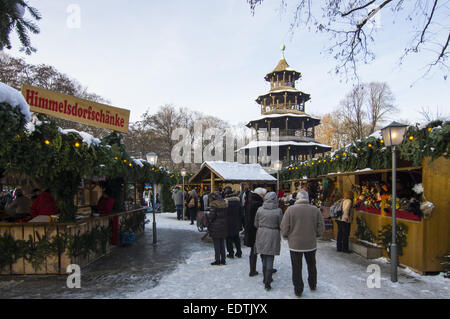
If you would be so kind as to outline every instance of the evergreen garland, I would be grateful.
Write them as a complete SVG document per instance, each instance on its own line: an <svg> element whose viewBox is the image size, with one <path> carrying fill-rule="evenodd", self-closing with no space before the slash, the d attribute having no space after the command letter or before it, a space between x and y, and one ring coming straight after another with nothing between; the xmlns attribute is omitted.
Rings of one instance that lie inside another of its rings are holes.
<svg viewBox="0 0 450 319"><path fill-rule="evenodd" d="M357 225L357 229L355 233L355 237L361 240L367 241L373 243L375 243L376 239L376 237L374 234L367 225L367 223L365 219L361 217L357 217L356 220Z"/></svg>
<svg viewBox="0 0 450 319"><path fill-rule="evenodd" d="M383 226L381 230L378 231L378 235L376 239L377 243L379 243L387 252L389 256L391 251L392 237L392 224L388 224ZM398 252L398 256L403 256L403 247L407 247L407 242L408 226L405 224L400 222L396 227L396 239Z"/></svg>
<svg viewBox="0 0 450 319"><path fill-rule="evenodd" d="M101 143L88 145L77 132L63 134L52 119L42 114L37 115L40 123L35 125L32 131L25 130L25 118L18 108L5 103L0 103L0 137L2 144L0 151L0 170L3 174L14 173L22 173L35 178L42 187L50 190L56 200L57 206L60 211L60 222L75 222L76 207L73 201L82 177L88 178L96 176L103 176L108 180L115 195L121 196L121 190L118 185L122 186L124 180L142 183L152 183L172 185L177 182L177 174L151 165L146 162L139 163L128 155L122 142L122 135L114 132L102 139ZM123 199L117 196L116 211L120 210Z"/></svg>
<svg viewBox="0 0 450 319"><path fill-rule="evenodd" d="M162 206L162 211L167 212L174 212L176 209L175 205L172 199L172 193L170 185L166 184L164 184L163 183L161 192Z"/></svg>
<svg viewBox="0 0 450 319"><path fill-rule="evenodd" d="M281 181L285 181L294 179L313 178L331 173L348 172L369 168L374 169L384 169L392 167L392 155L391 150L384 145L384 141L370 135L369 137L359 140L346 147L329 154L322 158L315 158L309 161L301 162L292 164L281 171L280 176ZM417 126L410 126L407 131L403 142L399 147L399 159L412 162L415 165L421 165L422 161L425 157L431 157L432 161L442 156L446 158L450 158L450 122L436 121L430 123L423 128Z"/></svg>
<svg viewBox="0 0 450 319"><path fill-rule="evenodd" d="M431 157L431 161L433 161L439 157L443 156L446 158L450 158L450 122L437 121L433 121L421 129L418 125L409 127L405 135L404 141L400 147L401 157L404 159L411 161L416 165L420 164L424 157Z"/></svg>
<svg viewBox="0 0 450 319"><path fill-rule="evenodd" d="M145 225L149 222L145 220L145 215L146 214L143 213L139 214L130 214L132 215L122 217L121 220L119 227L119 234L121 234L125 232L135 232L144 231Z"/></svg>
<svg viewBox="0 0 450 319"><path fill-rule="evenodd" d="M50 237L50 230L41 236L39 232L34 233L35 238L30 234L27 240L16 240L9 234L0 234L0 271L6 267L16 263L18 259L23 258L32 265L34 270L40 270L44 263L46 257L57 256L67 250L69 257L75 257L82 256L85 258L90 253L101 254L105 254L107 245L111 237L111 226L101 226L96 225L92 230L83 234L78 233L73 235L67 232ZM142 216L135 219L141 221ZM145 214L135 214L139 216Z"/></svg>

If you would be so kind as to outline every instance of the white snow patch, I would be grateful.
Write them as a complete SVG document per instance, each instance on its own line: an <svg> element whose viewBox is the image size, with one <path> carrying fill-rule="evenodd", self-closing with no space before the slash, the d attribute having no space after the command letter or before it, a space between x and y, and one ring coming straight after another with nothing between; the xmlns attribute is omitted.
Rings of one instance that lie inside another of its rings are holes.
<svg viewBox="0 0 450 319"><path fill-rule="evenodd" d="M382 133L380 129L379 131L375 131L375 132L369 135L369 137L375 137L377 139L383 139Z"/></svg>
<svg viewBox="0 0 450 319"><path fill-rule="evenodd" d="M236 162L212 161L207 161L202 164L202 169L206 164L217 173L225 180L238 180L261 181L276 181L276 178L272 176L265 171L260 164L243 164Z"/></svg>
<svg viewBox="0 0 450 319"><path fill-rule="evenodd" d="M135 164L141 167L142 167L144 166L142 161L144 160L133 158L135 157L131 157L131 158Z"/></svg>
<svg viewBox="0 0 450 319"><path fill-rule="evenodd" d="M83 140L84 143L88 144L88 146L89 146L93 145L91 144L98 145L101 143L100 139L96 138L89 134L85 132L81 132L74 129L66 129L58 128L59 132L63 134L74 133L78 134Z"/></svg>
<svg viewBox="0 0 450 319"><path fill-rule="evenodd" d="M190 257L183 263L179 263L174 271L163 276L157 286L139 289L126 296L130 298L191 299L296 299L292 282L292 269L289 250L287 241L281 240L281 255L275 257L274 267L278 270L273 276L272 290L268 292L264 290L261 261L259 257L257 263L258 276L248 277L249 270L248 259L250 248L243 246L243 254L242 258L227 259L227 264L223 266L211 266L210 263L214 261L214 251L212 243L205 243L189 246ZM312 291L308 288L306 265L303 260L303 279L306 284L301 299L405 299L429 298L450 299L449 280L444 278L442 274L438 276L422 276L407 269L398 268L398 283L391 283L390 278L390 266L386 258L367 260L355 254L345 254L336 252L336 241L318 241L318 248L316 257L318 274L317 291ZM161 231L165 229L191 231L197 234L199 243L204 234L197 231L196 226L192 226L185 222L176 220L176 213L165 213L156 215L158 227ZM378 264L381 269L381 288L367 288L368 277L372 274L366 270L370 264ZM150 233L153 225L147 224L147 228Z"/></svg>
<svg viewBox="0 0 450 319"><path fill-rule="evenodd" d="M26 101L21 92L1 82L0 83L0 103L5 103L9 104L13 107L19 107L21 112L25 117L26 122L30 122L31 118L30 108Z"/></svg>

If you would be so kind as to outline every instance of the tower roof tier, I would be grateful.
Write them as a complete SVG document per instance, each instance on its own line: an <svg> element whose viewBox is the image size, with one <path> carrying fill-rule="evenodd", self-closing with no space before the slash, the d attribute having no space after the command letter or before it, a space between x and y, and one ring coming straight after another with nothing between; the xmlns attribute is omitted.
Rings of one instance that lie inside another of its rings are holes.
<svg viewBox="0 0 450 319"><path fill-rule="evenodd" d="M306 142L284 141L251 141L249 144L241 148L236 151L237 152L254 148L269 147L292 148L297 148L301 153L308 154L310 150L314 150L314 153L318 153L327 152L331 150L331 146L326 145L316 142Z"/></svg>
<svg viewBox="0 0 450 319"><path fill-rule="evenodd" d="M256 119L252 120L245 125L248 127L254 127L257 123L259 128L263 128L267 127L267 121L269 120L273 121L273 127L280 127L277 122L284 123L288 119L296 121L300 119L304 119L307 124L305 128L320 125L320 119L312 116L300 111L292 110L291 112L287 112L284 110L276 110L278 111L269 112L262 116ZM300 124L297 125L300 127Z"/></svg>
<svg viewBox="0 0 450 319"><path fill-rule="evenodd" d="M293 81L295 81L301 78L301 73L296 71L292 68L289 65L285 59L284 58L279 61L279 62L273 71L269 73L265 76L265 80L269 82L270 82L272 78L276 78L284 74L285 77L291 75Z"/></svg>
<svg viewBox="0 0 450 319"><path fill-rule="evenodd" d="M274 88L268 93L259 96L255 101L259 104L264 104L264 99L268 99L268 104L270 104L270 100L280 98L284 98L284 96L289 97L297 97L297 102L300 103L306 102L310 100L311 99L310 94L305 93L294 88Z"/></svg>

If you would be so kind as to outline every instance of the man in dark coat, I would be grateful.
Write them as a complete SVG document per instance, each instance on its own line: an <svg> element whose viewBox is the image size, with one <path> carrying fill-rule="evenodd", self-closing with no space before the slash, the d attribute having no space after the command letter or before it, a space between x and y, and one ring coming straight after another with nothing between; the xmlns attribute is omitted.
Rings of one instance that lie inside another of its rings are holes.
<svg viewBox="0 0 450 319"><path fill-rule="evenodd" d="M255 243L256 239L256 234L257 230L254 224L255 220L255 216L258 209L263 203L263 199L267 191L263 188L256 188L253 192L249 192L247 202L244 219L245 221L244 227L245 229L244 244L251 249L249 258L250 270L249 276L255 276L259 273L256 271L257 255L254 250Z"/></svg>
<svg viewBox="0 0 450 319"><path fill-rule="evenodd" d="M227 222L227 202L221 198L220 193L216 192L209 195L210 208L210 212L208 215L208 230L213 240L215 253L215 262L211 263L211 265L226 265L225 246L225 239L227 236L228 231Z"/></svg>
<svg viewBox="0 0 450 319"><path fill-rule="evenodd" d="M236 257L241 258L242 254L240 238L239 233L242 229L242 220L243 216L239 197L234 195L231 189L226 192L226 201L228 205L227 210L227 218L228 232L226 240L226 246L228 254L227 257L230 258L234 258L234 254L233 243L236 247Z"/></svg>

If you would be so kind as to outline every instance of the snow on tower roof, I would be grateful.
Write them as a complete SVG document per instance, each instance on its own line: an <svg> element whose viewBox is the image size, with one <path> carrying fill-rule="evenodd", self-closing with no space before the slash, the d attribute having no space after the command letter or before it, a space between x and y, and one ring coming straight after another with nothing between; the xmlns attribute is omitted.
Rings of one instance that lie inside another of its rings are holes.
<svg viewBox="0 0 450 319"><path fill-rule="evenodd" d="M200 169L190 180L190 182L196 178L203 170L207 168L214 172L219 178L225 181L266 181L270 182L272 181L276 181L276 178L272 176L265 171L260 164L243 164L236 162L212 161L207 161L202 164Z"/></svg>
<svg viewBox="0 0 450 319"><path fill-rule="evenodd" d="M263 120L269 118L273 118L284 117L288 116L289 117L296 117L309 118L317 120L321 120L320 119L313 116L309 115L305 113L301 114L293 113L275 113L273 114L268 114L261 116L260 117L249 122L249 124L252 122Z"/></svg>
<svg viewBox="0 0 450 319"><path fill-rule="evenodd" d="M0 103L5 103L9 104L13 107L19 107L21 112L25 117L26 122L30 122L31 118L30 107L25 100L21 92L1 82L0 83Z"/></svg>
<svg viewBox="0 0 450 319"><path fill-rule="evenodd" d="M306 142L284 141L251 141L249 144L241 148L236 151L237 152L241 150L255 148L261 147L294 146L314 146L331 149L331 146L326 145L315 142Z"/></svg>

